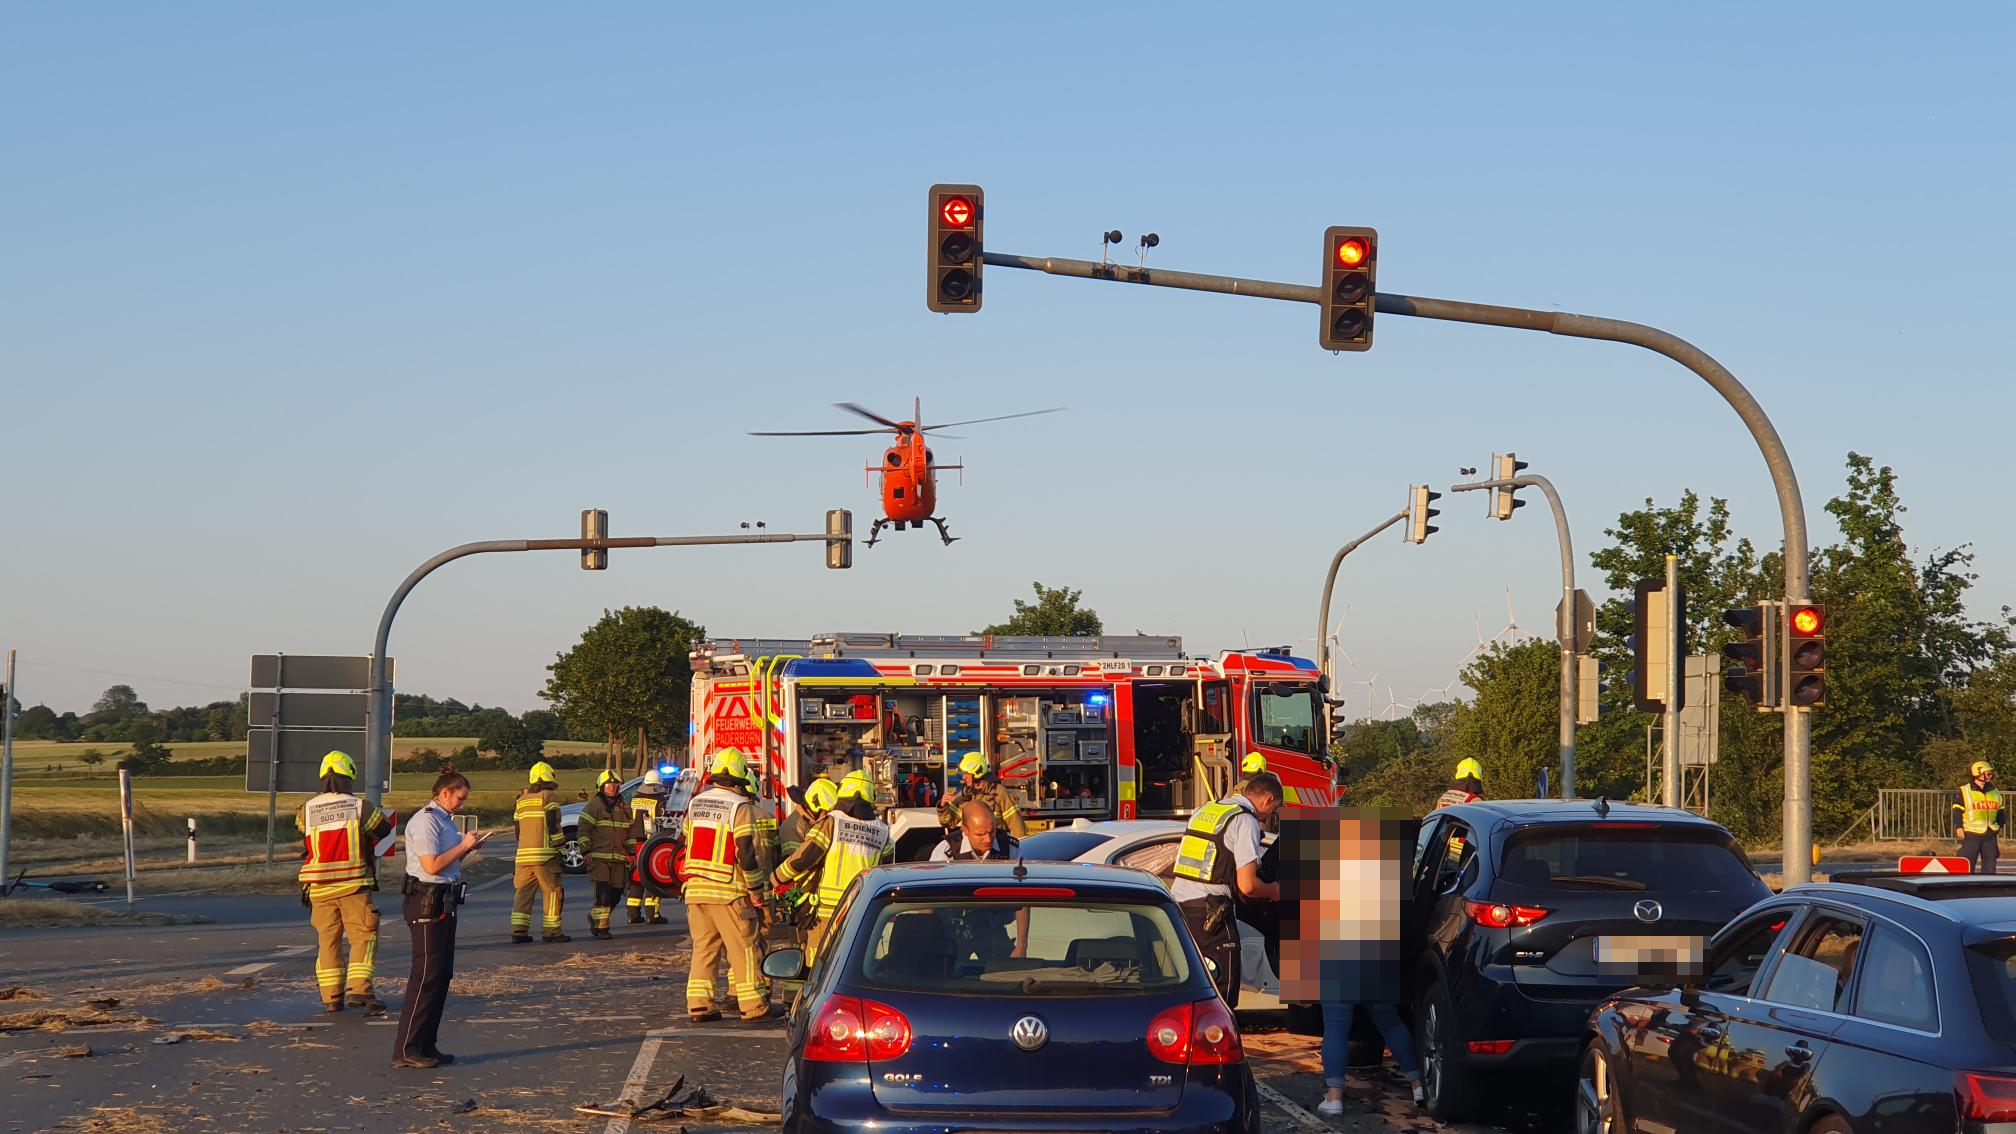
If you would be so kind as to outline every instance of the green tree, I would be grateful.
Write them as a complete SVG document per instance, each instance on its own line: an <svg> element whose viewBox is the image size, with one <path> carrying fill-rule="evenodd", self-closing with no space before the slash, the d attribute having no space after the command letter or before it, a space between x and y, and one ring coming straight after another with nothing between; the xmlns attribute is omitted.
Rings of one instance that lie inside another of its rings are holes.
<svg viewBox="0 0 2016 1134"><path fill-rule="evenodd" d="M1032 584L1036 597L1034 604L1018 599L1013 601L1014 613L1007 621L989 626L978 632L983 635L1006 636L1097 636L1103 632L1103 623L1096 611L1081 607L1082 591L1061 587L1052 588L1037 582Z"/></svg>
<svg viewBox="0 0 2016 1134"><path fill-rule="evenodd" d="M499 719L492 722L477 743L478 750L496 753L505 768L528 769L542 758L544 740L520 720L500 712Z"/></svg>
<svg viewBox="0 0 2016 1134"><path fill-rule="evenodd" d="M1477 759L1485 769L1484 794L1491 798L1530 798L1535 795L1538 773L1543 767L1558 775L1558 720L1559 654L1555 642L1537 638L1517 643L1498 643L1475 658L1463 671L1461 680L1477 694L1473 701L1463 704L1454 715L1447 752L1452 767L1443 770L1437 791L1443 788L1456 760Z"/></svg>
<svg viewBox="0 0 2016 1134"><path fill-rule="evenodd" d="M146 714L148 709L145 703L140 701L135 690L129 685L120 684L107 688L93 707L93 713L111 719L123 719Z"/></svg>
<svg viewBox="0 0 2016 1134"><path fill-rule="evenodd" d="M172 751L160 742L162 730L156 722L143 719L135 723L132 732L132 747L130 752L118 765L138 776L166 772L172 760Z"/></svg>
<svg viewBox="0 0 2016 1134"><path fill-rule="evenodd" d="M569 729L607 737L609 766L616 766L619 746L627 735L640 735L637 766L640 773L647 758L652 735L664 739L683 732L688 717L691 683L690 651L704 635L703 628L678 614L655 607L628 607L604 614L571 649L557 655L541 697L551 702Z"/></svg>

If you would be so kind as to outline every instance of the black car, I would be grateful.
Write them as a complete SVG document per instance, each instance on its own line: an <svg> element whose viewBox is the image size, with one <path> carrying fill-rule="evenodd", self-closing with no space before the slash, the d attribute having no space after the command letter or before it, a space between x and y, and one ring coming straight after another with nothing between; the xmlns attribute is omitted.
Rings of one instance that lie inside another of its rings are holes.
<svg viewBox="0 0 2016 1134"><path fill-rule="evenodd" d="M1670 987L1633 989L1607 1000L1592 1017L1577 1090L1577 1124L1582 1131L1676 1130L1704 1134L1950 1134L2016 1130L2016 880L1990 877L1892 875L1793 887L1734 920L1708 947L1705 972Z"/></svg>
<svg viewBox="0 0 2016 1134"><path fill-rule="evenodd" d="M1439 809L1422 820L1417 846L1410 934L1422 942L1412 986L1428 1107L1444 1122L1472 1117L1490 1093L1487 1078L1500 1072L1573 1072L1592 1010L1610 994L1643 982L1645 975L1699 965L1704 941L1734 917L1771 894L1726 829L1686 811L1603 801L1478 801Z"/></svg>
<svg viewBox="0 0 2016 1134"><path fill-rule="evenodd" d="M1258 1097L1232 1013L1217 994L1173 900L1152 877L1131 869L1070 864L957 863L882 867L865 873L843 900L832 935L808 975L798 949L778 950L764 959L764 972L778 980L804 979L791 1011L781 1106L785 1134L819 1131L1203 1131L1250 1134L1258 1131Z"/></svg>

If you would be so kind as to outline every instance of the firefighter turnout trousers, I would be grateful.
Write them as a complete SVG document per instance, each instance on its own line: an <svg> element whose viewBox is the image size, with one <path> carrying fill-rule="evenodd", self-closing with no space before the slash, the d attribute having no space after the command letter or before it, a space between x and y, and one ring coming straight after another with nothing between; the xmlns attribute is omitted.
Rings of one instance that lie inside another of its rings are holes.
<svg viewBox="0 0 2016 1134"><path fill-rule="evenodd" d="M564 894L561 864L556 858L542 863L520 863L515 866L514 875L515 894L510 926L514 935L529 934L535 899L539 899L542 909L543 936L552 938L560 935Z"/></svg>
<svg viewBox="0 0 2016 1134"><path fill-rule="evenodd" d="M339 896L311 898L311 922L318 939L316 969L318 989L325 1005L341 1005L346 991L352 999L372 998L376 948L380 919L372 899L372 891L361 888ZM346 971L343 945L347 936L348 963Z"/></svg>
<svg viewBox="0 0 2016 1134"><path fill-rule="evenodd" d="M659 897L645 893L641 878L633 877L627 883L625 889L625 903L629 913L629 920L635 922L647 918L654 922L663 921Z"/></svg>
<svg viewBox="0 0 2016 1134"><path fill-rule="evenodd" d="M760 967L762 941L758 909L746 902L687 902L686 910L692 943L691 966L687 988L687 1005L690 1016L706 1016L716 1011L714 1000L717 969L724 953L728 962L730 987L740 1013L746 1018L762 1018L769 1008L769 989Z"/></svg>

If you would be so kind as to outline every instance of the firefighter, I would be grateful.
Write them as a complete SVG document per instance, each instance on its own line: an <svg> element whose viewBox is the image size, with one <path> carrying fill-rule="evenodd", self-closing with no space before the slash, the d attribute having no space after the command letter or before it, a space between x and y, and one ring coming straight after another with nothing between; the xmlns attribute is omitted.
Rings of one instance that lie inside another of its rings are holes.
<svg viewBox="0 0 2016 1134"><path fill-rule="evenodd" d="M960 791L944 798L938 806L938 821L949 835L958 823L965 803L976 801L987 803L998 819L1018 839L1026 835L1026 826L1010 793L1000 785L997 776L982 753L970 750L961 757L958 766L966 782Z"/></svg>
<svg viewBox="0 0 2016 1134"><path fill-rule="evenodd" d="M373 993L374 962L380 918L371 896L378 888L373 849L393 829L378 808L351 793L356 773L354 761L347 753L332 750L324 756L320 769L322 792L303 804L295 820L304 837L304 855L298 878L318 941L317 983L326 1011L337 1012L345 1008L346 986L343 946L348 938L347 996L349 1004L377 1013L386 1009Z"/></svg>
<svg viewBox="0 0 2016 1134"><path fill-rule="evenodd" d="M1959 788L1959 799L1952 807L1956 814L1956 836L1960 841L1959 853L1969 860L1971 873L1996 874L1999 856L1998 835L2001 823L2002 796L1993 785L1994 769L1987 761L1976 761L1970 766L1971 780Z"/></svg>
<svg viewBox="0 0 2016 1134"><path fill-rule="evenodd" d="M665 924L667 920L662 915L659 896L646 894L635 860L643 845L655 836L657 823L662 818L669 793L658 769L654 768L645 774L643 782L631 802L632 825L629 833L630 853L633 865L626 890L627 923Z"/></svg>
<svg viewBox="0 0 2016 1134"><path fill-rule="evenodd" d="M1279 883L1260 880L1261 824L1278 812L1283 792L1278 777L1265 772L1249 777L1237 794L1197 809L1178 846L1171 892L1200 951L1213 965L1212 979L1228 1006L1236 1007L1241 968L1239 939L1234 916L1234 889L1247 901L1278 901Z"/></svg>
<svg viewBox="0 0 2016 1134"><path fill-rule="evenodd" d="M1437 799L1436 808L1472 802L1480 798L1483 772L1481 764L1475 758L1464 758L1456 767L1450 788Z"/></svg>
<svg viewBox="0 0 2016 1134"><path fill-rule="evenodd" d="M787 861L802 845L820 819L834 808L838 800L838 790L830 780L821 778L815 780L801 792L802 805L780 831L780 861ZM795 939L802 947L805 935L817 918L816 880L801 878L777 887L788 909Z"/></svg>
<svg viewBox="0 0 2016 1134"><path fill-rule="evenodd" d="M814 960L833 916L852 881L867 869L893 859L893 836L875 808L875 785L865 772L855 771L842 778L834 808L819 819L795 853L778 868L779 885L789 885L818 874L814 902L814 920L804 936L807 965Z"/></svg>
<svg viewBox="0 0 2016 1134"><path fill-rule="evenodd" d="M725 952L734 996L744 1021L764 1020L773 1014L768 985L760 970L761 922L765 915L763 889L767 880L758 857L753 805L744 793L750 773L740 753L731 747L718 752L709 763L708 787L690 801L683 826L686 863L683 891L691 940L691 965L686 993L689 1018L696 1023L721 1019L713 1001L717 968Z"/></svg>
<svg viewBox="0 0 2016 1134"><path fill-rule="evenodd" d="M614 938L609 925L615 905L622 896L628 880L631 851L630 838L635 821L629 806L622 798L620 780L614 772L606 769L597 776L595 794L583 809L578 820L577 835L587 857L588 875L593 887L593 898L589 913L591 937L607 940Z"/></svg>
<svg viewBox="0 0 2016 1134"><path fill-rule="evenodd" d="M516 888L511 919L512 943L531 942L530 924L535 899L543 899L543 940L552 944L572 941L562 930L561 915L564 901L563 878L558 852L565 838L560 821L560 807L553 797L558 785L553 767L541 760L528 771L528 786L518 798L513 811L518 843L515 855L514 884Z"/></svg>
<svg viewBox="0 0 2016 1134"><path fill-rule="evenodd" d="M1257 751L1250 751L1242 760L1241 771L1243 775L1250 776L1268 771L1268 763L1265 756Z"/></svg>

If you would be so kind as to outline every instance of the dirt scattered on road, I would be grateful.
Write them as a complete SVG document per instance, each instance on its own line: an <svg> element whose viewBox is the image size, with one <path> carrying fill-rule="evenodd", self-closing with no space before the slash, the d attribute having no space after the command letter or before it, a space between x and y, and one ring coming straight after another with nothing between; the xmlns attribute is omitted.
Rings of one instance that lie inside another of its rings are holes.
<svg viewBox="0 0 2016 1134"><path fill-rule="evenodd" d="M124 1106L95 1106L86 1114L67 1118L50 1130L80 1134L173 1134L183 1128L190 1118L186 1112L173 1115L163 1113L156 1109Z"/></svg>
<svg viewBox="0 0 2016 1134"><path fill-rule="evenodd" d="M150 1025L155 1022L142 1016L115 1013L89 1007L83 1008L43 1008L0 1014L0 1033L35 1031L61 1032L92 1027L141 1027Z"/></svg>

